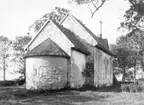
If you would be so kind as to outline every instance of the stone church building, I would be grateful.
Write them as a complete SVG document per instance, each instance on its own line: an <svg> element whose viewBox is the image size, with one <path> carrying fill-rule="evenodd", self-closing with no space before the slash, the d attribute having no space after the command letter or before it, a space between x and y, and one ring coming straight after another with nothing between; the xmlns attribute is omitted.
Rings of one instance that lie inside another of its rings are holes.
<svg viewBox="0 0 144 105"><path fill-rule="evenodd" d="M113 83L112 57L113 54L110 52L107 40L99 37L95 36L92 31L91 31L76 18L72 15L69 12L62 20L58 25L54 22L50 20L45 23L45 24L38 33L31 41L28 45L26 49L25 61L26 65L26 89L34 90L47 89L52 90L56 89L69 88L80 88L87 84L95 87L108 86L112 85Z"/></svg>

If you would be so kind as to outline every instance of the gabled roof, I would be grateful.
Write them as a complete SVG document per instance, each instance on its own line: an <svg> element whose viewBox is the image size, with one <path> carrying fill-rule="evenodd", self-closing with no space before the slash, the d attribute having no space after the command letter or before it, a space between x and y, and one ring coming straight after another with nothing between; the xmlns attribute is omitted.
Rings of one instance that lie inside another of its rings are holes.
<svg viewBox="0 0 144 105"><path fill-rule="evenodd" d="M61 23L65 20L67 16L69 16L76 20L90 35L96 40L98 44L95 46L98 47L102 50L111 55L113 55L111 51L110 52L108 45L108 41L106 44L106 41L108 40L104 39L98 37L88 28L79 20L75 17L69 13L68 13L65 18L61 21Z"/></svg>
<svg viewBox="0 0 144 105"><path fill-rule="evenodd" d="M73 49L77 50L87 55L90 54L90 53L81 41L77 38L75 34L66 28L61 25L55 23L55 24L64 34L74 45Z"/></svg>
<svg viewBox="0 0 144 105"><path fill-rule="evenodd" d="M45 23L40 29L37 33L35 37L27 44L27 47L26 45L24 49L26 50L33 42L39 35L46 26L46 25L50 23L50 22L49 18Z"/></svg>
<svg viewBox="0 0 144 105"><path fill-rule="evenodd" d="M75 47L72 48L76 50L77 50L87 55L91 53L86 49L86 48L79 40L74 34L75 33L73 33L69 30L63 27L62 26L57 24L58 23L55 23L51 20L49 20L49 21L48 20L40 30L38 33L31 41L28 45L27 48L30 44L31 46L31 44L38 36L47 25L49 23L50 22L57 26L57 28L61 30L68 39L73 43ZM33 49L35 50L33 50L29 52L27 52L29 53L25 55L27 56L32 54L28 54L30 53L34 53L32 55L34 55L36 49L37 51L37 48L39 46L44 46L44 44L43 43L46 43L44 42L43 42L35 48ZM38 55L38 52L40 55L40 51L35 53L37 54L35 55ZM42 55L46 55L47 54L43 54L43 50L41 53ZM42 49L40 48L38 48L38 49Z"/></svg>
<svg viewBox="0 0 144 105"><path fill-rule="evenodd" d="M25 56L25 57L34 56L40 56L53 55L58 56L69 57L58 45L49 38L47 39L43 42L37 46L33 49L27 52Z"/></svg>

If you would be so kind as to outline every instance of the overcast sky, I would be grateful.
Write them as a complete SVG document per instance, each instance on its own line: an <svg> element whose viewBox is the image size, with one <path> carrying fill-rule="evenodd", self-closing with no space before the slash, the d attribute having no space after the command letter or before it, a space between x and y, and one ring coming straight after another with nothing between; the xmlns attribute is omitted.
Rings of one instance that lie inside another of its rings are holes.
<svg viewBox="0 0 144 105"><path fill-rule="evenodd" d="M28 30L28 28L33 22L41 17L46 13L50 12L55 6L63 7L68 9L71 10L71 14L72 14L79 19L83 21L84 24L88 27L97 35L99 34L100 29L99 25L100 27L99 21L102 20L103 22L103 37L109 39L107 40L111 43L114 43L117 37L123 33L118 32L117 29L118 28L121 21L122 21L125 10L129 8L129 4L124 0L108 0L104 5L94 16L94 18L91 18L90 10L89 9L87 5L79 6L78 6L73 3L74 4L70 4L66 1L68 0L0 0L0 34L6 36L7 36L12 39L14 39L15 36L21 36L26 34Z"/></svg>

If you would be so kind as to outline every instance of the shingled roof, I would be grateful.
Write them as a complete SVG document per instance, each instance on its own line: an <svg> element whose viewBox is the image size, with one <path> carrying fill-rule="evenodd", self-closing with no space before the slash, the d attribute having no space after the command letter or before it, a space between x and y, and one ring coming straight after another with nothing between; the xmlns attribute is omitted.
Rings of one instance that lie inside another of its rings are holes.
<svg viewBox="0 0 144 105"><path fill-rule="evenodd" d="M25 56L25 57L34 56L42 56L53 55L57 56L70 57L64 52L66 51L64 51L54 42L49 38L47 39L43 42L37 46L33 49L27 52Z"/></svg>
<svg viewBox="0 0 144 105"><path fill-rule="evenodd" d="M98 45L95 46L99 48L102 50L111 55L113 55L111 51L109 49L108 43L106 39L103 39L98 37L88 28L78 19L72 15L70 14L84 29L97 41Z"/></svg>
<svg viewBox="0 0 144 105"><path fill-rule="evenodd" d="M61 25L55 23L56 25L64 34L74 45L73 49L77 50L87 55L90 54L90 53L81 41L77 38L75 34L66 28Z"/></svg>

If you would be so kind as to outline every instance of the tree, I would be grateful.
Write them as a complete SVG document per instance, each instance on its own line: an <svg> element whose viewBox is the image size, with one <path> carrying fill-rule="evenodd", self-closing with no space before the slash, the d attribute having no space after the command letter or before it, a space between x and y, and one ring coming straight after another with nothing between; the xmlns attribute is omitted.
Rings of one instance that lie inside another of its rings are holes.
<svg viewBox="0 0 144 105"><path fill-rule="evenodd" d="M92 18L96 12L97 11L102 7L107 0L69 0L70 2L74 2L78 4L78 5L87 4L88 4L91 14ZM91 10L90 5L95 8L93 9L95 10Z"/></svg>
<svg viewBox="0 0 144 105"><path fill-rule="evenodd" d="M144 19L144 1L142 0L128 0L130 4L130 8L126 11L124 16L125 20L126 21L121 22L121 27L125 28L129 30L138 29L143 27L142 21L143 23Z"/></svg>
<svg viewBox="0 0 144 105"><path fill-rule="evenodd" d="M15 51L13 55L14 56L13 60L18 67L19 69L18 73L22 74L22 77L25 77L25 67L24 69L25 66L25 62L24 57L25 53L24 48L29 42L32 38L31 36L19 36L21 37L16 37L16 39L13 43L13 47Z"/></svg>
<svg viewBox="0 0 144 105"><path fill-rule="evenodd" d="M138 30L135 30L131 31L127 36L129 37L128 41L129 39L129 45L131 46L131 50L135 51L138 53L136 54L137 60L140 64L144 72L144 56L143 58L144 54L144 41L143 43L144 37L144 31L140 30L136 29Z"/></svg>
<svg viewBox="0 0 144 105"><path fill-rule="evenodd" d="M130 30L140 28L144 25L142 23L144 20L144 1L142 0L128 0L129 4L130 4L130 8L127 10L126 11L124 16L125 20L126 21L121 22L121 25L119 25L123 28L129 29ZM84 4L88 4L89 8L91 6L89 6L91 3L93 8L94 6L94 10L93 11L90 9L92 16L93 17L96 12L97 11L102 7L107 0L70 0L68 1L75 2L79 5Z"/></svg>
<svg viewBox="0 0 144 105"><path fill-rule="evenodd" d="M144 59L143 58L144 54L143 56L144 48L144 41L143 43L144 37L144 32L142 30L138 29L133 29L131 32L126 35L127 39L127 48L128 48L134 53L131 54L135 62L134 69L134 81L136 78L136 74L138 65L139 66L141 66L144 72L143 66L144 64Z"/></svg>
<svg viewBox="0 0 144 105"><path fill-rule="evenodd" d="M115 50L115 57L117 57L113 60L114 74L121 74L122 72L123 76L122 81L124 82L125 81L126 73L126 69L129 69L130 68L129 61L130 61L129 57L130 55L128 50L124 48L121 48L117 46L117 48Z"/></svg>
<svg viewBox="0 0 144 105"><path fill-rule="evenodd" d="M1 62L2 66L1 68L3 69L3 79L5 82L5 76L6 70L8 65L7 65L6 61L9 56L10 55L8 51L10 47L11 42L7 37L1 36L0 37L0 59L2 63Z"/></svg>
<svg viewBox="0 0 144 105"><path fill-rule="evenodd" d="M125 73L125 69L134 68L133 77L133 78L135 82L136 77L137 67L140 65L143 69L144 67L144 56L143 58L144 54L144 41L143 43L144 37L144 32L142 30L136 29L123 36L121 36L117 41L116 45L113 45L112 49L115 53L116 55L116 59L114 59L114 66L117 74L118 73L122 73L123 71L123 75ZM125 76L125 74L123 79L124 81Z"/></svg>
<svg viewBox="0 0 144 105"><path fill-rule="evenodd" d="M115 53L115 59L113 61L114 73L117 74L121 74L122 72L123 76L122 81L125 82L125 78L126 78L128 74L127 74L126 70L128 70L128 69L136 66L136 60L137 58L135 56L135 51L132 51L128 45L127 37L125 36L121 36L117 41L116 45L113 45L112 48L113 53Z"/></svg>
<svg viewBox="0 0 144 105"><path fill-rule="evenodd" d="M46 21L51 20L55 22L55 23L59 23L69 11L69 10L62 8L58 7L54 7L56 8L52 11L53 12L47 13L43 16L41 16L43 17L39 19L34 22L34 24L32 24L29 28L30 32L32 30L34 30L35 33L39 31L41 28L46 22Z"/></svg>
<svg viewBox="0 0 144 105"><path fill-rule="evenodd" d="M121 23L121 27L129 30L130 31L127 35L128 40L129 44L128 44L130 49L135 52L135 56L134 56L136 59L136 64L135 68L134 73L136 76L136 71L137 65L141 65L144 71L144 63L143 54L144 50L143 46L144 47L143 43L144 35L143 37L144 32L142 31L144 27L143 25L144 17L144 1L142 0L128 0L130 4L130 8L126 11L124 16L125 20L122 22Z"/></svg>

